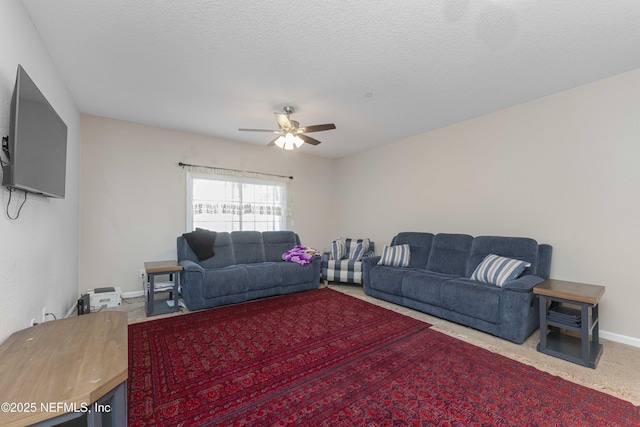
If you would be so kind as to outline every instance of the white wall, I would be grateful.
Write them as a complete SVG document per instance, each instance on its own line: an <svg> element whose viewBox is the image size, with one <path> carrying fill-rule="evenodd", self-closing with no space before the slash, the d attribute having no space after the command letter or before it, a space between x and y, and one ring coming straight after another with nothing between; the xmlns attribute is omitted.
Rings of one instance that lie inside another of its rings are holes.
<svg viewBox="0 0 640 427"><path fill-rule="evenodd" d="M600 306L601 329L609 338L619 334L640 344L640 290L636 270L640 256L640 69L447 127L339 160L337 171L341 183L338 196L340 234L370 236L380 249L399 231L457 232L478 235L526 236L554 246L552 278L605 285L607 289Z"/></svg>
<svg viewBox="0 0 640 427"><path fill-rule="evenodd" d="M601 304L601 330L604 336L636 344L640 343L640 315L634 307L640 296L631 268L640 255L637 243L640 236L640 143L640 69L335 161L276 150L91 116L82 116L82 186L80 291L96 286L121 286L125 292L142 289L137 275L144 261L175 258L175 237L185 231L185 172L177 166L178 161L294 176L295 228L306 244L323 250L335 236L367 236L375 240L379 249L399 231L461 232L476 235L528 236L555 246L551 272L554 278L606 285L607 290Z"/></svg>
<svg viewBox="0 0 640 427"><path fill-rule="evenodd" d="M21 64L68 126L66 192L65 200L52 199L30 194L17 220L11 221L6 214L9 192L4 188L0 189L0 203L2 210L0 217L0 341L4 341L11 333L29 326L33 317L40 323L43 307L60 319L74 306L78 295L79 199L78 194L79 153L79 113L21 2L17 0L3 0L0 5L0 135L5 136L9 134L10 103L16 76L17 65ZM23 192L15 191L8 211L12 217L16 215L18 205L22 202Z"/></svg>
<svg viewBox="0 0 640 427"><path fill-rule="evenodd" d="M292 176L294 229L300 236L302 243L320 250L328 246L336 226L331 213L334 205L333 187L323 182L323 177L333 175L333 160L286 151L275 148L221 140L192 134L82 114L81 209L81 235L80 291L103 286L120 286L124 292L141 291L142 287L139 272L145 261L176 259L176 238L186 231L186 171L178 166L178 162Z"/></svg>

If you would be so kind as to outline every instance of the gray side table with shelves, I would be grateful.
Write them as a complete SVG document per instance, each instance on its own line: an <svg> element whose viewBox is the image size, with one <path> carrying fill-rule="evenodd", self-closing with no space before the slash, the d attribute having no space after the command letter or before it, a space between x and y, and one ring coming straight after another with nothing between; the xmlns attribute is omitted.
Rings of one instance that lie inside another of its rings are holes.
<svg viewBox="0 0 640 427"><path fill-rule="evenodd" d="M147 317L167 313L180 311L179 300L179 285L180 271L182 271L182 266L176 261L158 261L154 262L144 262L145 272L148 279L145 304ZM155 275L169 275L173 285L170 298L155 299L156 290L155 281ZM166 303L173 300L172 306Z"/></svg>
<svg viewBox="0 0 640 427"><path fill-rule="evenodd" d="M533 292L540 296L540 342L538 346L538 351L587 367L595 368L603 350L602 346L599 342L599 321L598 304L605 291L604 286L550 279L534 287ZM578 307L576 323L558 320L558 317L550 313L554 306L565 304ZM565 331L574 333L570 334Z"/></svg>

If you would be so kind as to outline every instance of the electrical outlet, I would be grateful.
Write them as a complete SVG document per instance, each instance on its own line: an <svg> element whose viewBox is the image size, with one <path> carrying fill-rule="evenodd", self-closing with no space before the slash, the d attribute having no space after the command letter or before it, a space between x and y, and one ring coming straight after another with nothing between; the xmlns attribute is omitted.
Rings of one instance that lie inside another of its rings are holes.
<svg viewBox="0 0 640 427"><path fill-rule="evenodd" d="M36 324L36 320L37 319L33 318L31 320L31 326L34 326Z"/></svg>
<svg viewBox="0 0 640 427"><path fill-rule="evenodd" d="M42 310L42 316L41 321L43 324L46 320L46 317L47 311L45 306Z"/></svg>

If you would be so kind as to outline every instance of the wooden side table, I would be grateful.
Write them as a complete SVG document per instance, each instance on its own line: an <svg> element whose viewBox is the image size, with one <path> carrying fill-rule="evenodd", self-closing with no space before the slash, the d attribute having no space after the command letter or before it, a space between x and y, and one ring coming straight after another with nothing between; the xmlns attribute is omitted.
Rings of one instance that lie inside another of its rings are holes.
<svg viewBox="0 0 640 427"><path fill-rule="evenodd" d="M180 311L179 300L178 302L180 272L184 268L176 261L159 261L155 262L144 262L145 272L148 279L148 288L146 291L146 313L147 317L167 313ZM173 281L172 298L155 299L155 275L169 275L171 280ZM166 304L172 299L173 305Z"/></svg>
<svg viewBox="0 0 640 427"><path fill-rule="evenodd" d="M533 288L533 293L540 296L540 342L538 346L538 351L587 367L595 368L603 350L602 346L599 342L599 324L598 303L605 291L605 287L603 286L549 279ZM579 313L574 318L574 322L563 320L561 316L550 307L566 304L579 307ZM562 329L578 333L580 337L575 337L562 332Z"/></svg>
<svg viewBox="0 0 640 427"><path fill-rule="evenodd" d="M13 426L38 425L49 426L72 421L74 425L100 426L104 417L105 425L126 426L127 420L128 337L126 313L105 311L46 322L14 333L0 346L0 396L4 408L0 412L0 425L7 427Z"/></svg>

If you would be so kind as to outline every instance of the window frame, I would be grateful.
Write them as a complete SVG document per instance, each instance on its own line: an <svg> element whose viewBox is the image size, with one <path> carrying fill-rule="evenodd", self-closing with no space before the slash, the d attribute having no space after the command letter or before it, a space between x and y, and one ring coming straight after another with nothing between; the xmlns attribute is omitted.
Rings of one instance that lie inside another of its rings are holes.
<svg viewBox="0 0 640 427"><path fill-rule="evenodd" d="M281 230L292 230L293 221L291 211L291 190L288 182L276 179L270 179L267 177L258 177L238 176L216 173L187 171L186 176L186 228L187 232L195 231L194 224L193 193L193 181L201 179L206 180L233 182L241 185L246 184L252 184L276 186L281 187L283 192L283 213L280 223ZM240 230L244 230L242 219L240 222ZM241 199L240 203L243 203Z"/></svg>

